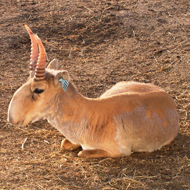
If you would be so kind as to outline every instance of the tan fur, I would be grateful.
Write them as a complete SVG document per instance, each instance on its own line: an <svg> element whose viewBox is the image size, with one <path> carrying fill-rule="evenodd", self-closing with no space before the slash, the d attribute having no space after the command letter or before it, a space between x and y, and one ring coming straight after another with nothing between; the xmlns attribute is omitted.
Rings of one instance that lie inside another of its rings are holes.
<svg viewBox="0 0 190 190"><path fill-rule="evenodd" d="M62 148L68 150L76 149L81 146L83 150L78 155L82 157L117 157L129 155L133 151L152 151L160 148L166 144L168 144L174 139L178 132L179 128L179 124L177 110L174 102L170 96L162 89L152 84L148 84L133 82L120 82L104 93L100 98L94 99L83 97L77 90L73 83L69 81L69 85L65 93L58 79L61 77L69 80L68 72L64 71L53 70L52 67L58 68L54 61L54 66L50 66L51 69L46 69L46 75L44 80L40 81L36 81L31 77L20 89L16 91L10 103L8 113L8 121L15 125L27 125L29 122L41 119L46 119L67 138L62 143ZM34 91L37 88L45 90L40 94L35 94Z"/></svg>

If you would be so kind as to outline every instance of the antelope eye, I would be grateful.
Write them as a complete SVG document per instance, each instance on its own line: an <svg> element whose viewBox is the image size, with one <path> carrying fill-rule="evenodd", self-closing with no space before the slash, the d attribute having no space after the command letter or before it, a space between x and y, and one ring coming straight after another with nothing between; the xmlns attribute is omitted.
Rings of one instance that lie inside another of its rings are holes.
<svg viewBox="0 0 190 190"><path fill-rule="evenodd" d="M34 93L39 94L43 93L44 91L45 90L36 88L34 91Z"/></svg>

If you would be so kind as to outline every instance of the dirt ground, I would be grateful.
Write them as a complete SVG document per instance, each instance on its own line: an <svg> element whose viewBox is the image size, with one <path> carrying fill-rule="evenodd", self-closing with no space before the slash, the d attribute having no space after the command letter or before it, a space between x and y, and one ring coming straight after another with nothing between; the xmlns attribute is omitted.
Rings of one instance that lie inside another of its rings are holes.
<svg viewBox="0 0 190 190"><path fill-rule="evenodd" d="M190 189L190 62L190 0L82 0L78 1L60 0L0 0L0 67L1 71L0 82L0 189L101 189L105 190L128 189ZM28 76L30 53L30 39L22 24L27 24L43 40L49 59L58 58L60 62L60 69L68 70L73 81L82 94L89 97L97 97L117 82L130 80L153 83L165 89L173 98L177 105L180 118L180 130L176 139L169 145L164 147L160 150L150 153L134 153L130 156L121 158L84 159L77 157L77 151L71 152L61 152L60 146L63 136L45 121L40 121L25 127L18 127L8 124L6 120L8 105L14 92L25 82Z"/></svg>

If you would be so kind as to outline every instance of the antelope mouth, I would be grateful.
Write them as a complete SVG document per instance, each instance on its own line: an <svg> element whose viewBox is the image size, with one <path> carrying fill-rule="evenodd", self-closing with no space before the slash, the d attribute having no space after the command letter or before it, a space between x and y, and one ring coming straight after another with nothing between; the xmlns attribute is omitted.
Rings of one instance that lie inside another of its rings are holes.
<svg viewBox="0 0 190 190"><path fill-rule="evenodd" d="M23 127L27 125L28 124L25 124L25 119L23 120L19 123L17 124L12 124L16 126Z"/></svg>
<svg viewBox="0 0 190 190"><path fill-rule="evenodd" d="M25 120L25 119L18 125L21 126L22 126Z"/></svg>
<svg viewBox="0 0 190 190"><path fill-rule="evenodd" d="M23 120L19 123L15 125L19 126L23 126L21 127L28 125L29 123L33 123L37 121L39 121L40 118L36 116L34 118L28 122L26 119Z"/></svg>
<svg viewBox="0 0 190 190"><path fill-rule="evenodd" d="M15 122L17 123L9 121L8 120L9 123L15 126L25 126L23 124L25 120L24 118L24 120L20 122Z"/></svg>

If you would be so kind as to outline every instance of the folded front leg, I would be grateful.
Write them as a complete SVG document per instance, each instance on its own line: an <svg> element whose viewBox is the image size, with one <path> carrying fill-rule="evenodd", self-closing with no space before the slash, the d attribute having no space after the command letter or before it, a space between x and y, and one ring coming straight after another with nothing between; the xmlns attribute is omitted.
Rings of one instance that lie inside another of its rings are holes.
<svg viewBox="0 0 190 190"><path fill-rule="evenodd" d="M61 150L75 150L80 148L82 146L75 144L71 143L68 139L64 138L66 139L62 140L61 145Z"/></svg>
<svg viewBox="0 0 190 190"><path fill-rule="evenodd" d="M91 150L83 150L78 153L79 158L80 157L91 158L108 157L118 157L116 156L115 156L104 150L98 149L95 149Z"/></svg>

